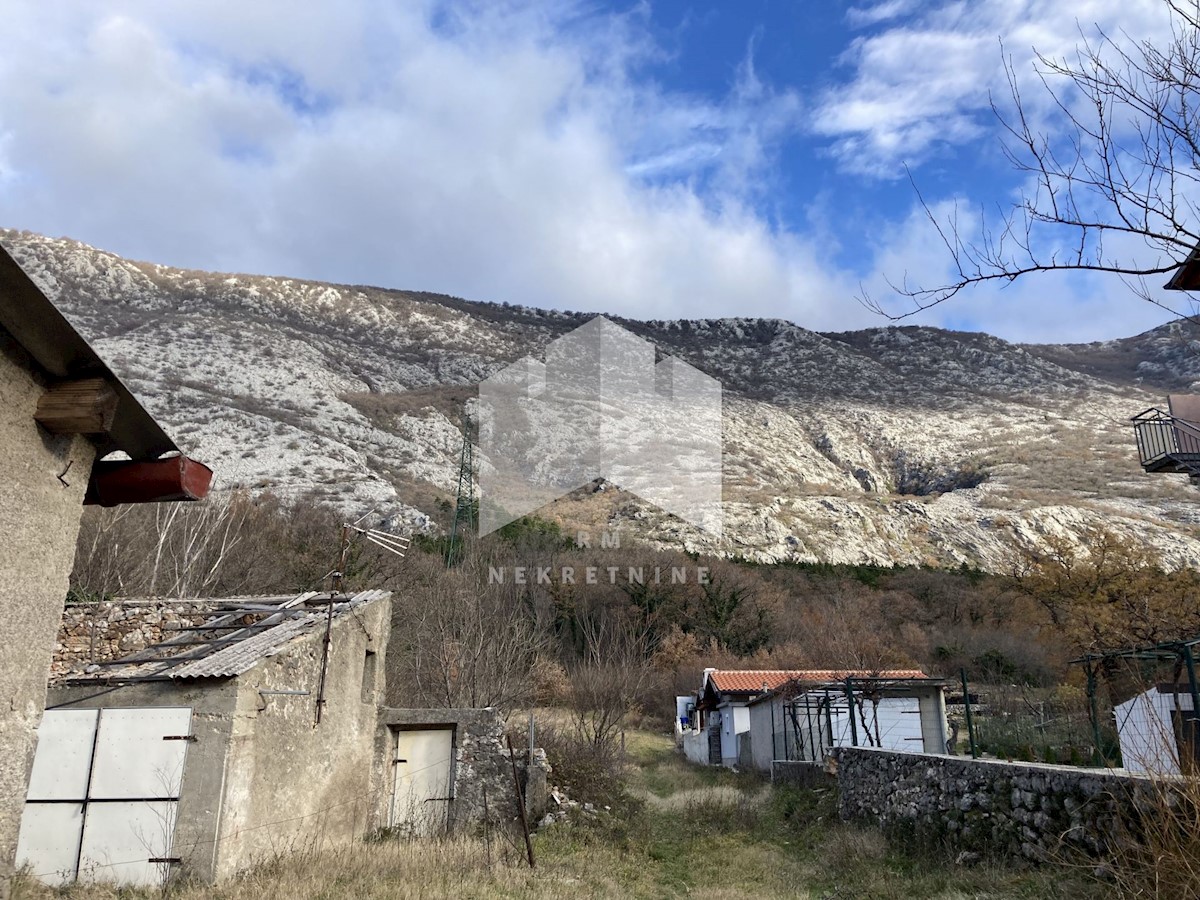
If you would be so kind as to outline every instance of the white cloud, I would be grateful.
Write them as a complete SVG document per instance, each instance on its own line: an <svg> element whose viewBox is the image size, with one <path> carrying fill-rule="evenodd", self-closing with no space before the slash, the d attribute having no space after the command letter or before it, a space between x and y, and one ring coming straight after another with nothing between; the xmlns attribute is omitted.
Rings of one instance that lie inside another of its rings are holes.
<svg viewBox="0 0 1200 900"><path fill-rule="evenodd" d="M852 7L847 10L846 17L847 22L853 27L860 28L875 25L898 18L911 12L916 6L916 0L884 0L870 5Z"/></svg>
<svg viewBox="0 0 1200 900"><path fill-rule="evenodd" d="M0 224L76 237L131 257L199 268L268 273L437 291L480 299L657 318L739 315L779 316L811 328L839 330L882 323L854 302L859 279L832 261L840 234L826 225L782 225L763 214L778 187L778 147L803 126L805 98L760 79L751 46L723 98L669 92L643 75L644 64L663 55L647 34L645 8L608 16L560 3L312 0L298 16L294 3L280 0L116 0L103 4L56 4L19 0L9 4L0 53ZM1039 42L1048 20L1063 47L1069 18L1052 0L1018 3L982 0L980 21L951 5L899 26L905 3L863 6L858 19L887 29L856 41L846 57L851 82L824 98L816 123L848 167L880 171L908 153L925 154L938 140L970 141L981 127L975 115L996 72L996 30L1011 27L1022 46ZM938 272L946 263L912 222L874 230L880 271ZM1029 322L998 311L972 321L1027 336ZM1115 3L1073 7L1081 18ZM1153 0L1128 0L1122 5L1138 11Z"/></svg>
<svg viewBox="0 0 1200 900"><path fill-rule="evenodd" d="M819 248L769 227L752 212L753 195L769 179L775 144L795 126L799 103L791 92L775 92L757 80L749 57L723 100L675 95L634 77L633 70L654 53L633 13L595 18L530 4L418 5L313 3L298 17L291 3L208 0L204 3L123 2L75 7L70 20L54 5L19 3L14 30L0 40L0 128L9 133L8 158L21 179L0 186L6 224L78 237L135 257L198 267L259 271L443 291L478 298L660 317L740 312L782 315L822 327L840 321L830 306L851 287L819 259Z"/></svg>
<svg viewBox="0 0 1200 900"><path fill-rule="evenodd" d="M993 94L1002 102L1007 91L1002 57L1010 55L1019 83L1027 89L1032 112L1047 99L1036 89L1035 51L1056 58L1072 53L1082 33L1094 36L1097 26L1120 43L1168 35L1170 14L1162 0L1085 0L1066 4L1060 0L974 0L970 3L942 2L881 30L855 39L841 58L850 78L826 91L815 114L814 131L833 140L833 152L844 169L870 175L899 176L902 164L918 165L941 147L965 144L995 129L990 105ZM851 21L876 11L883 20L904 14L904 4L885 3L851 15Z"/></svg>

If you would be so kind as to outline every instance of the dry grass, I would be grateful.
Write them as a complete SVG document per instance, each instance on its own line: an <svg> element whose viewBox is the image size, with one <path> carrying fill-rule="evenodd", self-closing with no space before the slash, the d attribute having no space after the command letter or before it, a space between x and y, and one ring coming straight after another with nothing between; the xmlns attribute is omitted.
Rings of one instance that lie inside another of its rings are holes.
<svg viewBox="0 0 1200 900"><path fill-rule="evenodd" d="M1200 781L1196 778L1151 777L1136 804L1136 813L1124 821L1115 824L1116 848L1111 862L1110 873L1114 889L1125 897L1161 898L1165 900L1200 897Z"/></svg>
<svg viewBox="0 0 1200 900"><path fill-rule="evenodd" d="M322 849L264 861L255 871L217 886L177 884L168 894L180 900L292 898L642 898L687 897L727 900L757 898L969 898L1106 896L1067 872L1019 870L997 862L964 869L943 856L917 854L910 848L889 843L877 830L844 825L837 820L832 791L771 788L757 777L686 764L663 735L629 733L628 800L610 814L545 829L534 837L538 866L532 871L525 867L520 846L511 836L492 834L490 843L478 836L427 842L386 841ZM104 886L77 886L62 892L18 879L14 898L111 900L162 897L161 892L120 890Z"/></svg>

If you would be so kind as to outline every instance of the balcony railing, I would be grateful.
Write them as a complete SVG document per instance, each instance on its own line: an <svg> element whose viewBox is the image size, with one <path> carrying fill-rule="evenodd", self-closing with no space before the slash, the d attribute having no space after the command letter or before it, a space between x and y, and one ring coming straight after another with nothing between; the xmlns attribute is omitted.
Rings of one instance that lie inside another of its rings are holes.
<svg viewBox="0 0 1200 900"><path fill-rule="evenodd" d="M1200 471L1200 425L1178 419L1169 413L1157 408L1151 408L1132 418L1138 448L1140 464L1146 469L1161 469L1166 463L1193 464Z"/></svg>

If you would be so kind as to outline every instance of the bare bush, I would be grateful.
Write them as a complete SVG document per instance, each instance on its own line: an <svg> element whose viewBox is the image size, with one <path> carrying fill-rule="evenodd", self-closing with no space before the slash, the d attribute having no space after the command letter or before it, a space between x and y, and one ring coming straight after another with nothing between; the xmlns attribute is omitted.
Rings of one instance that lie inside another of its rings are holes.
<svg viewBox="0 0 1200 900"><path fill-rule="evenodd" d="M389 648L389 688L397 705L426 705L457 708L495 706L509 708L531 701L534 690L534 669L547 643L527 600L521 596L517 585L488 583L488 563L493 561L477 542L467 541L460 566L448 570L438 555L416 554L408 568L402 594L393 605L393 636Z"/></svg>

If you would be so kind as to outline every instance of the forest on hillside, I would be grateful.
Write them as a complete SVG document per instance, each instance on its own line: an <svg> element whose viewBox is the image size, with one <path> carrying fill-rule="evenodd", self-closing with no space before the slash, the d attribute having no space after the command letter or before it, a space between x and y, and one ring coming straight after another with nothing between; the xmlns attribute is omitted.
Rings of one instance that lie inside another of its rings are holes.
<svg viewBox="0 0 1200 900"><path fill-rule="evenodd" d="M365 541L352 542L345 573L345 587L393 590L393 635L389 650L389 704L410 706L497 706L509 711L543 705L571 707L593 744L607 742L631 716L666 721L675 696L695 690L704 667L885 669L912 667L985 687L995 722L1041 717L1029 736L994 729L993 749L1000 754L1064 759L1090 741L1082 670L1068 664L1073 657L1200 635L1200 579L1190 570L1164 571L1148 552L1101 530L1088 535L1086 556L1073 542L1048 537L1040 548L1012 547L1010 572L752 563L651 549L625 539L621 547L581 546L552 522L529 516L481 540L471 536L450 547L448 539L418 536L403 559ZM87 510L80 533L69 601L77 604L121 597L189 598L298 592L326 588L338 553L342 520L334 509L312 499L230 493L203 503ZM1110 671L1099 687L1104 708L1123 700L1121 679ZM1069 723L1068 733L1045 725Z"/></svg>

